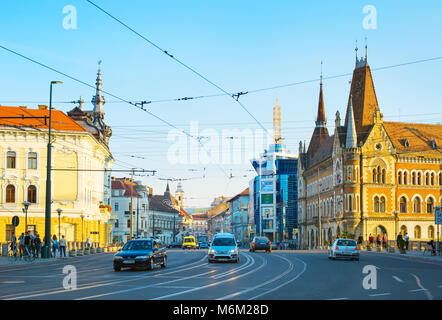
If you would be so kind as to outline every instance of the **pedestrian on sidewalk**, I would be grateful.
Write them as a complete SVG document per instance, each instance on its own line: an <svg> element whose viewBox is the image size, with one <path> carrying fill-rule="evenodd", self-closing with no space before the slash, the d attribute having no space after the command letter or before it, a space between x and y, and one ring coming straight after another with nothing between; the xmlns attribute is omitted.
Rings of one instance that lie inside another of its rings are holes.
<svg viewBox="0 0 442 320"><path fill-rule="evenodd" d="M91 239L89 236L86 240L87 248L90 249L91 245Z"/></svg>
<svg viewBox="0 0 442 320"><path fill-rule="evenodd" d="M14 232L13 232L11 237L11 241L10 248L15 259L17 258L17 239Z"/></svg>
<svg viewBox="0 0 442 320"><path fill-rule="evenodd" d="M56 258L56 253L59 246L59 243L57 238L55 234L54 233L52 240L52 247L53 257Z"/></svg>
<svg viewBox="0 0 442 320"><path fill-rule="evenodd" d="M388 246L388 239L386 234L384 232L383 237L383 242L384 248L387 248Z"/></svg>
<svg viewBox="0 0 442 320"><path fill-rule="evenodd" d="M42 245L40 237L38 233L37 232L34 240L35 249L36 253L36 258L39 258L41 251L41 245Z"/></svg>
<svg viewBox="0 0 442 320"><path fill-rule="evenodd" d="M29 232L30 240L30 253L31 253L33 258L37 257L36 256L35 241L35 235L33 233Z"/></svg>
<svg viewBox="0 0 442 320"><path fill-rule="evenodd" d="M377 246L380 247L381 247L381 243L382 239L380 234L378 234L377 237L376 242L377 240Z"/></svg>
<svg viewBox="0 0 442 320"><path fill-rule="evenodd" d="M21 259L23 257L24 253L24 240L25 236L23 232L19 237L18 239L19 243L18 241L18 247L20 258Z"/></svg>
<svg viewBox="0 0 442 320"><path fill-rule="evenodd" d="M31 256L30 248L31 246L31 238L29 232L30 231L27 231L24 238L24 245L26 257L30 258Z"/></svg>
<svg viewBox="0 0 442 320"><path fill-rule="evenodd" d="M396 240L397 242L397 247L400 248L400 242L403 238L402 239L402 235L403 234L399 233Z"/></svg>
<svg viewBox="0 0 442 320"><path fill-rule="evenodd" d="M369 239L369 243L371 247L373 244L373 236L370 232Z"/></svg>
<svg viewBox="0 0 442 320"><path fill-rule="evenodd" d="M59 246L60 248L60 257L66 257L66 240L63 234L62 237L60 240Z"/></svg>
<svg viewBox="0 0 442 320"><path fill-rule="evenodd" d="M409 237L407 232L406 231L404 238L406 250L409 250Z"/></svg>

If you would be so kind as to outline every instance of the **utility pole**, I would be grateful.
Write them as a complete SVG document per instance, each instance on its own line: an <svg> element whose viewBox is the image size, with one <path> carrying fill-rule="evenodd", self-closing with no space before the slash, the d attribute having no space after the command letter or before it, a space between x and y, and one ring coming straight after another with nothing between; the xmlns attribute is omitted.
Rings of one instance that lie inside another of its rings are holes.
<svg viewBox="0 0 442 320"><path fill-rule="evenodd" d="M130 241L133 237L133 190L134 192L135 188L130 188L131 192L130 212L130 230L129 239ZM132 169L131 176L131 184L133 181L134 169Z"/></svg>
<svg viewBox="0 0 442 320"><path fill-rule="evenodd" d="M138 238L139 235L139 197L137 197L137 229L136 234Z"/></svg>
<svg viewBox="0 0 442 320"><path fill-rule="evenodd" d="M52 137L51 136L51 124L52 102L52 85L54 84L63 83L59 81L51 81L50 86L49 114L48 135L47 154L46 191L45 189L46 194L45 205L45 240L44 247L42 250L42 258L50 258L50 248L51 226L51 150L52 146L51 141Z"/></svg>
<svg viewBox="0 0 442 320"><path fill-rule="evenodd" d="M322 248L322 230L321 215L320 196L320 185L319 170L319 166L318 164L317 174L318 180L317 185L318 183L318 189L317 187L318 193L318 217L319 235L319 248Z"/></svg>

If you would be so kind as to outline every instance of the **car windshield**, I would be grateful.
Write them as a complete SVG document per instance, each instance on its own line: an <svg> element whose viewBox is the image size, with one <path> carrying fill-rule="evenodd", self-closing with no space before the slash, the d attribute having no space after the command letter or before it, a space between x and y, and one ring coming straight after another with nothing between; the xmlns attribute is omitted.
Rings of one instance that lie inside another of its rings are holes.
<svg viewBox="0 0 442 320"><path fill-rule="evenodd" d="M236 245L234 239L232 238L215 238L213 241L212 246L234 246Z"/></svg>
<svg viewBox="0 0 442 320"><path fill-rule="evenodd" d="M353 240L338 240L337 243L338 246L354 246L354 247L356 246L356 242Z"/></svg>
<svg viewBox="0 0 442 320"><path fill-rule="evenodd" d="M267 238L261 237L263 238L256 238L256 240L254 241L261 242L269 242L269 239Z"/></svg>
<svg viewBox="0 0 442 320"><path fill-rule="evenodd" d="M130 241L125 244L123 248L123 250L147 250L152 249L152 242L149 240L145 240L147 241Z"/></svg>
<svg viewBox="0 0 442 320"><path fill-rule="evenodd" d="M185 240L184 238L184 242L194 242L194 239L190 238L186 238Z"/></svg>

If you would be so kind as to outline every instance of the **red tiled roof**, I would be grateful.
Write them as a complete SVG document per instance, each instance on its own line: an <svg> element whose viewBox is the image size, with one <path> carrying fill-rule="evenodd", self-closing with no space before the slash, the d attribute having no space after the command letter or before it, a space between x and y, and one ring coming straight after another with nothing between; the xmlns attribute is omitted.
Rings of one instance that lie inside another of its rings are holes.
<svg viewBox="0 0 442 320"><path fill-rule="evenodd" d="M116 180L112 180L111 183L111 187L114 191L114 189L125 190L124 194L122 195L125 197L130 197L132 196L137 197L141 197L141 196L135 189L136 184L132 182L125 180L127 181Z"/></svg>
<svg viewBox="0 0 442 320"><path fill-rule="evenodd" d="M86 132L83 128L67 115L61 111L52 109L51 115L52 121L51 130ZM49 117L49 110L29 109L26 107L22 107L0 106L0 117L18 117L22 116L27 117L42 117L46 116ZM18 119L0 119L0 127L5 126L30 127L34 127L40 129L48 129L49 120L47 120L45 125L45 119L33 119L25 118L21 119L17 118Z"/></svg>

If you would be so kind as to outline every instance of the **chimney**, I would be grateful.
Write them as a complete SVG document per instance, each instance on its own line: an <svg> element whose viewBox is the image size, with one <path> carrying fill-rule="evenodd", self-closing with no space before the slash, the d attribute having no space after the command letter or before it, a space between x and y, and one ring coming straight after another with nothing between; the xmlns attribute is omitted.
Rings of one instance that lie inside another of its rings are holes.
<svg viewBox="0 0 442 320"><path fill-rule="evenodd" d="M48 106L44 105L38 105L38 109L41 110L48 110Z"/></svg>

